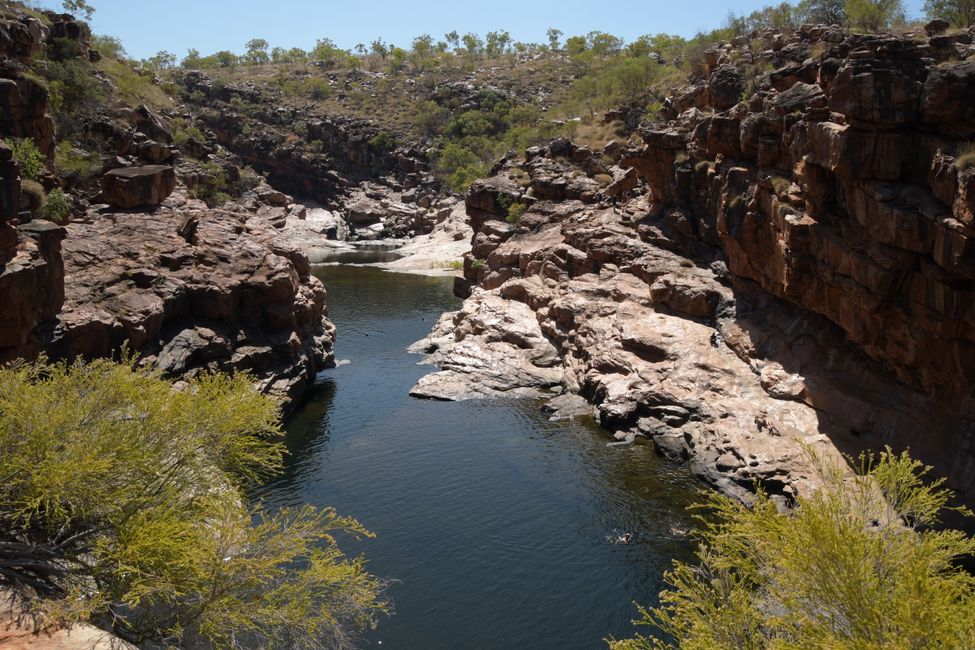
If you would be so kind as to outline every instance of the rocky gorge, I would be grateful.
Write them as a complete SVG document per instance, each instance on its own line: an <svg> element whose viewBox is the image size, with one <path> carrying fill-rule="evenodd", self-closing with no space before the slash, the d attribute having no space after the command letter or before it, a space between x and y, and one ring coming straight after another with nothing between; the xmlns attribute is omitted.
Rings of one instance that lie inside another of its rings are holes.
<svg viewBox="0 0 975 650"><path fill-rule="evenodd" d="M856 35L815 25L790 32L771 30L705 51L702 71L663 103L659 120L642 125L643 147L613 141L599 151L563 139L506 156L458 202L436 180L420 141L397 144L379 128L358 120L274 107L274 90L252 82L228 83L200 71L179 72L178 87L187 104L165 113L118 103L95 119L105 148L113 153L95 190L77 195L73 219L63 227L24 216L16 165L3 149L4 243L2 358L95 358L128 349L174 378L206 369L251 371L262 390L281 395L290 410L330 358L334 329L325 316L325 290L309 268L353 240L413 239L392 269L443 273L469 248L455 291L468 301L415 347L442 369L420 381L413 394L441 399L559 394L550 407L559 416L591 412L622 440L650 439L662 454L689 461L706 480L745 500L758 481L786 502L818 484L809 449L829 456L887 445L911 449L936 466L968 498L971 487L971 258L969 239L975 170L958 162L974 128L967 110L972 84L972 33L934 30L922 37ZM45 94L23 65L54 34L78 43L78 56L97 58L85 24L52 13L50 28L23 14L6 22L8 134L31 136L50 159L55 145ZM217 208L195 198L216 176L233 192ZM282 189L319 204L311 210L243 168L248 163ZM175 145L174 123L202 127Z"/></svg>
<svg viewBox="0 0 975 650"><path fill-rule="evenodd" d="M825 616L825 636L843 637L850 613L864 605L864 638L928 638L918 619L962 621L942 638L973 639L968 595L950 615L929 615L948 583L971 595L968 523L939 515L938 477L958 496L949 505L975 504L975 27L888 23L897 34L798 22L815 2L769 7L694 39L649 33L631 42L597 31L544 44L511 43L507 32L416 38L410 50L375 42L344 51L324 37L309 51L250 40L247 53L130 58L120 44L72 16L13 1L0 6L0 340L3 502L0 511L0 644L70 648L82 643L248 647L349 647L353 644L441 647L656 647L658 639L619 640L645 622L680 640L679 625L659 625L673 588L751 607L725 616L730 642L705 606L700 647L739 647L740 634L797 639L792 623ZM727 564L712 543L730 530L735 537ZM694 521L703 483L715 517ZM208 392L209 373L247 374ZM746 535L760 560L738 572ZM715 574L735 583L732 599L718 588ZM674 610L674 620L694 625L694 612ZM796 584L814 596L779 596ZM88 387L89 368L107 376ZM63 4L92 16L85 2Z"/></svg>
<svg viewBox="0 0 975 650"><path fill-rule="evenodd" d="M818 484L815 459L890 445L932 463L967 502L975 495L972 448L973 280L972 223L975 171L962 157L975 131L970 110L975 79L971 31L945 34L937 24L921 37L854 35L830 27L804 27L793 33L771 30L706 51L704 74L663 104L663 121L642 127L643 147L627 149L613 143L597 152L561 139L501 162L494 177L476 182L465 200L475 235L456 291L468 297L460 311L445 315L429 337L415 346L442 370L420 380L413 394L442 399L511 394L548 396L555 415L590 412L621 439L647 438L666 456L689 460L695 472L725 492L746 500L758 484L785 504Z"/></svg>
<svg viewBox="0 0 975 650"><path fill-rule="evenodd" d="M204 371L250 371L261 391L279 396L286 414L301 398L319 370L333 363L331 352L334 329L326 317L324 286L311 275L308 258L280 234L278 205L290 203L286 196L258 183L237 202L216 210L189 196L194 164L181 162L165 120L145 106L114 105L103 112L98 126L115 155L90 201L79 201L69 222L62 226L32 216L17 165L8 146L0 146L0 297L0 361L37 358L41 353L53 360L89 359L130 354L175 379ZM25 14L12 14L0 27L6 49L0 84L4 87L3 112L14 120L3 127L7 134L33 137L48 158L53 157L52 120L47 114L48 94L24 67L31 54L44 49L48 38L68 38L80 44L79 52L89 55L87 26L65 15L51 14L51 28ZM52 188L55 178L41 179Z"/></svg>

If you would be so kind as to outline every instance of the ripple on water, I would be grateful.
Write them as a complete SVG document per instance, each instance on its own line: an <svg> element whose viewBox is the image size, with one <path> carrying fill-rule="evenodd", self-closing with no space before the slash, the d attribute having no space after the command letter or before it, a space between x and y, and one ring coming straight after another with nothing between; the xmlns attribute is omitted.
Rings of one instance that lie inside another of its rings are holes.
<svg viewBox="0 0 975 650"><path fill-rule="evenodd" d="M405 348L424 336L442 312L458 308L448 278L401 275L368 268L333 266L315 269L327 285L330 316L339 329L335 355L352 363L324 373L311 398L288 425L289 456L284 472L254 495L274 507L304 503L335 506L342 514L355 516L378 535L371 541L342 540L346 551L366 554L371 572L396 580L390 590L397 609L365 642L389 648L602 648L605 636L632 633L633 601L652 603L661 586L660 575L674 557L689 555L688 542L670 530L691 525L685 509L697 487L684 470L657 459L646 446L607 447L608 437L588 421L550 423L533 400L450 403L412 399L407 393L418 378L432 369ZM631 544L614 543L623 531L634 532Z"/></svg>

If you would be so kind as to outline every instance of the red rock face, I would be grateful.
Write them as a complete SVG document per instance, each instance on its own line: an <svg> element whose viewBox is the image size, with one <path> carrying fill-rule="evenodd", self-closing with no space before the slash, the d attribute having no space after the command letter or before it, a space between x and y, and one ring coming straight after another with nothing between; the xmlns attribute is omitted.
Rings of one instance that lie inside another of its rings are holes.
<svg viewBox="0 0 975 650"><path fill-rule="evenodd" d="M873 357L890 365L900 378L939 395L964 400L970 395L975 357L975 331L972 325L971 172L959 169L952 158L975 133L970 96L975 84L975 66L971 62L928 64L932 47L890 37L848 37L817 58L802 61L803 74L816 83L802 83L781 73L800 62L789 62L772 75L778 82L747 102L710 116L690 116L690 126L676 121L670 129L647 132L647 148L632 160L660 202L691 207L698 231L722 246L733 274L758 282L764 289L829 318ZM673 153L672 140L683 134L687 163L665 165ZM798 44L817 45L817 34L810 31L795 36ZM770 60L782 63L770 50Z"/></svg>
<svg viewBox="0 0 975 650"><path fill-rule="evenodd" d="M969 444L975 363L975 254L972 225L972 171L959 168L954 158L975 135L972 109L975 63L946 60L968 53L972 37L964 32L948 42L941 36L927 44L891 37L849 36L837 41L816 30L801 31L792 38L802 56L791 60L770 50L757 56L777 68L753 98L732 107L710 103L716 114L688 113L645 134L646 148L628 162L646 178L651 194L661 204L689 216L699 237L719 246L734 277L752 281L771 294L827 318L867 354L948 412L945 424L957 433L926 449L964 490L971 488L975 473L956 455ZM726 68L720 63L734 58L728 47L714 54L715 78ZM681 137L684 163L675 163L673 140ZM817 58L804 58L811 47L824 52Z"/></svg>
<svg viewBox="0 0 975 650"><path fill-rule="evenodd" d="M969 502L975 501L975 330L974 171L955 162L967 142L975 139L970 94L975 85L975 67L963 60L974 52L970 33L933 37L926 43L892 37L852 36L818 26L789 35L765 33L768 49L758 54L732 45L708 52L709 76L665 103L671 121L645 130L643 148L620 152L620 166L637 172L645 185L616 193L537 193L536 182L553 189L590 173L579 160L560 182L553 175L555 152L530 151L518 175L532 178L530 192L511 185L508 172L475 184L467 200L475 235L459 291L470 296L461 311L441 323L426 344L446 372L417 388L441 396L467 373L475 391L488 391L505 371L488 374L464 362L490 356L509 369L509 382L531 388L541 381L526 369L537 346L512 344L499 352L505 333L491 324L500 299L528 304L543 335L558 350L563 386L588 398L601 422L623 436L648 436L663 453L690 459L693 469L722 489L738 495L756 480L769 481L784 497L815 486L815 469L800 449L813 441L828 453L894 445L932 463ZM505 223L502 195L532 204L516 224ZM752 97L733 96L734 89L756 88ZM746 80L742 75L763 67L771 71Z"/></svg>
<svg viewBox="0 0 975 650"><path fill-rule="evenodd" d="M286 411L298 401L318 371L332 363L331 346L335 329L325 317L325 288L311 275L307 257L282 239L276 229L255 213L209 209L201 202L188 200L180 191L152 212L90 211L83 221L69 225L63 246L65 299L62 311L41 325L46 350L53 359L93 358L115 355L125 345L172 377L191 376L204 370L250 371L261 390L283 398Z"/></svg>

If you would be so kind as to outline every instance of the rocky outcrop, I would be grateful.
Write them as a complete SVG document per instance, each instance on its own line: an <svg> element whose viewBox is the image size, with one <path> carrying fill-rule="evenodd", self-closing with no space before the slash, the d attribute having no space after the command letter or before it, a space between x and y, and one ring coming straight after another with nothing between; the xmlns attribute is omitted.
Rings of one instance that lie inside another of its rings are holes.
<svg viewBox="0 0 975 650"><path fill-rule="evenodd" d="M152 212L90 210L85 218L68 226L63 248L65 272L65 301L62 311L41 325L46 351L53 359L116 356L124 345L171 377L184 377L208 370L252 372L260 389L283 399L287 412L301 397L319 370L332 364L331 346L335 330L325 317L325 288L310 272L309 261L256 213L209 209L201 202L188 199L181 190Z"/></svg>
<svg viewBox="0 0 975 650"><path fill-rule="evenodd" d="M279 105L280 93L269 87L245 83L231 84L217 83L203 71L188 71L180 77L185 99L192 104L199 122L218 144L239 156L241 162L264 174L273 185L306 201L314 201L346 221L349 239L374 239L378 237L411 237L430 233L440 210L434 205L442 195L439 183L430 172L430 165L417 143L396 144L391 136L370 123L349 117L329 116Z"/></svg>
<svg viewBox="0 0 975 650"><path fill-rule="evenodd" d="M54 148L54 121L47 115L48 89L30 73L27 67L34 55L43 49L49 30L36 19L15 11L8 13L0 10L0 54L4 55L0 60L0 137L31 138L42 153L52 159Z"/></svg>
<svg viewBox="0 0 975 650"><path fill-rule="evenodd" d="M36 331L39 323L54 316L60 311L64 298L64 272L61 251L61 242L64 236L64 229L48 221L29 221L22 224L18 215L20 182L17 164L12 159L12 151L0 143L0 306L0 364L20 357L35 358L43 348Z"/></svg>
<svg viewBox="0 0 975 650"><path fill-rule="evenodd" d="M578 393L588 399L598 420L621 437L648 437L663 454L688 459L697 472L724 490L744 498L757 480L785 501L818 483L807 447L823 455L893 445L932 463L968 501L975 500L973 392L975 341L971 233L974 171L955 163L963 143L975 136L965 98L975 84L970 62L953 62L971 55L971 36L967 31L922 42L887 36L846 35L834 28L809 27L790 35L772 32L707 52L708 76L665 103L671 121L644 129L645 147L620 153L620 166L641 176L611 190L591 183L599 173L624 180L623 169L597 170L597 155L566 146L526 152L526 159L473 186L467 205L475 233L458 292L470 295L461 311L445 318L421 345L445 371L418 384L417 394L456 398L521 390ZM505 208L514 201L529 207L515 224ZM746 45L764 38L768 48L756 53ZM512 180L529 175L528 189Z"/></svg>
<svg viewBox="0 0 975 650"><path fill-rule="evenodd" d="M102 176L102 200L114 207L126 209L155 206L163 202L173 191L176 185L176 175L173 167L160 165L129 167L112 170Z"/></svg>
<svg viewBox="0 0 975 650"><path fill-rule="evenodd" d="M286 412L297 403L320 369L330 364L334 329L325 317L325 287L311 275L307 257L287 242L280 232L291 210L290 198L253 178L243 180L233 157L215 146L201 152L211 164L201 171L226 175L222 189L235 192L240 199L223 210L211 210L203 202L189 199L187 186L178 183L175 165L188 182L208 180L194 175L200 165L181 162L168 121L145 105L126 107L108 88L110 97L86 120L86 148L104 164L100 189L54 176L51 165L39 175L45 191L64 183L73 212L66 228L19 212L21 182L9 148L0 145L0 363L44 355L54 359L113 357L126 349L143 363L153 364L173 380L210 370L250 372L261 391L280 397ZM46 13L48 28L15 6L0 9L0 109L0 136L28 137L50 157L54 150L53 123L47 113L47 92L25 67L44 48L53 59L98 60L98 53L90 49L89 27L66 15Z"/></svg>

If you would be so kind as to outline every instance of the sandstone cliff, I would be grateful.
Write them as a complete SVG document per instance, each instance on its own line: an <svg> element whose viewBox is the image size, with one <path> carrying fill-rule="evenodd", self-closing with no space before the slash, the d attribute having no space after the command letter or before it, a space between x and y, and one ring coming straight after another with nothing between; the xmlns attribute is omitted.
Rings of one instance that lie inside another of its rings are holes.
<svg viewBox="0 0 975 650"><path fill-rule="evenodd" d="M586 397L600 422L624 436L648 436L664 454L690 459L696 471L726 491L746 498L756 479L784 500L818 482L805 447L826 455L892 444L933 464L969 502L975 498L972 395L975 364L972 222L975 205L975 169L959 159L975 132L971 109L975 77L971 32L912 37L847 35L835 28L808 27L791 34L764 32L705 53L706 75L664 104L665 122L645 127L643 148L594 152L562 140L504 163L497 176L474 184L466 203L475 234L458 292L471 293L460 312L446 316L421 345L444 370L420 381L415 394L441 398L566 390ZM563 408L574 401L561 396L552 407Z"/></svg>
<svg viewBox="0 0 975 650"><path fill-rule="evenodd" d="M293 106L281 106L281 91L247 82L226 83L201 71L190 70L178 75L184 98L193 109L195 117L219 145L233 152L245 164L264 174L277 187L321 204L345 221L350 239L374 239L380 237L410 237L430 233L438 221L442 194L439 184L430 172L430 165L417 143L397 144L393 136L360 119L323 114L310 105L301 110Z"/></svg>
<svg viewBox="0 0 975 650"><path fill-rule="evenodd" d="M9 147L0 144L0 363L43 355L56 360L116 356L125 348L175 379L207 370L250 371L261 390L281 397L286 412L296 404L319 370L331 364L334 329L325 316L325 289L310 273L309 259L281 235L291 199L254 179L237 201L216 210L189 196L196 163L184 163L165 119L144 105L133 108L109 91L103 103L78 118L86 121L93 145L105 151L100 185L70 187L70 213L62 226L37 217L38 211L26 203L21 173ZM46 24L15 8L0 17L0 136L30 139L48 160L33 192L52 191L65 181L52 163L55 141L46 88L28 68L32 55L45 51L51 38L71 43L70 55L83 62L99 57L90 47L88 27L66 15L44 14ZM233 156L212 148L206 155L235 170ZM112 88L92 70L96 82Z"/></svg>

